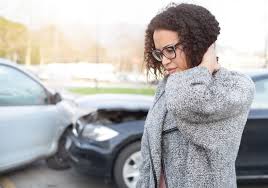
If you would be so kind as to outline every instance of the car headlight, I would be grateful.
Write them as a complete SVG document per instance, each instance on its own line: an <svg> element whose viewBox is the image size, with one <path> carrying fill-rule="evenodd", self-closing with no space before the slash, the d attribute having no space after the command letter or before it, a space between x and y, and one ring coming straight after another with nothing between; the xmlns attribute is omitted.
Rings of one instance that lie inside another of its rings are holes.
<svg viewBox="0 0 268 188"><path fill-rule="evenodd" d="M82 136L96 141L103 141L108 140L118 135L119 133L116 131L112 129L105 126L100 125L96 125L88 124L84 127L82 134Z"/></svg>

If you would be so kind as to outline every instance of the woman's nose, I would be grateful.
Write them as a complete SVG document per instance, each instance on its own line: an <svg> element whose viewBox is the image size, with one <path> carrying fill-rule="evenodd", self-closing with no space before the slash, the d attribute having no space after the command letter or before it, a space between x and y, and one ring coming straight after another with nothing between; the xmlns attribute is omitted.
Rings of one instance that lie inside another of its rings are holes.
<svg viewBox="0 0 268 188"><path fill-rule="evenodd" d="M171 60L167 58L163 55L162 60L162 64L165 65L169 64L171 61Z"/></svg>

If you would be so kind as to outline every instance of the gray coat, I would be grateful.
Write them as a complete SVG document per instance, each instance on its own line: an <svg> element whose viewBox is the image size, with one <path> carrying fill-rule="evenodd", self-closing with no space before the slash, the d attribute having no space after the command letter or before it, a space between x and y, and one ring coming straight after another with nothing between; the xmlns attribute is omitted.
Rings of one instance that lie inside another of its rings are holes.
<svg viewBox="0 0 268 188"><path fill-rule="evenodd" d="M137 188L154 188L159 187L161 164L162 160L163 168L166 175L166 180L169 188L237 188L236 181L235 162L239 148L242 134L247 118L251 104L253 100L255 91L255 86L250 77L240 73L222 68L212 76L206 67L195 67L194 68L172 74L164 78L159 84L157 88L153 104L149 111L146 120L141 144L142 162L140 169L140 177L137 183Z"/></svg>

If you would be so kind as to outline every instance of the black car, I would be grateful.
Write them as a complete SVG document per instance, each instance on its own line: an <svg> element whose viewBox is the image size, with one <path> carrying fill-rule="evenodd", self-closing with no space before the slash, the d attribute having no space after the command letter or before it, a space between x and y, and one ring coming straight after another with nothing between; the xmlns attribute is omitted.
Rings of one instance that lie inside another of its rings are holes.
<svg viewBox="0 0 268 188"><path fill-rule="evenodd" d="M108 180L114 180L119 188L130 188L135 187L139 174L138 168L141 163L140 142L143 133L144 123L149 108L154 98L134 95L93 95L78 101L81 107L87 108L92 107L98 109L90 114L79 119L73 129L72 133L68 138L66 146L71 158L71 165L79 171L91 175L104 177ZM237 175L238 180L245 180L264 178L268 178L268 151L266 148L268 141L268 71L256 73L249 73L256 86L256 94L243 134L239 152L236 163Z"/></svg>
<svg viewBox="0 0 268 188"><path fill-rule="evenodd" d="M85 97L75 101L83 108L93 108L97 110L84 117L79 119L76 123L71 134L68 138L66 143L66 147L69 152L71 161L71 165L79 171L91 175L104 177L109 181L114 179L119 187L134 187L139 174L138 169L141 161L140 148L140 141L143 133L144 125L144 120L153 101L153 96L110 94L100 94Z"/></svg>
<svg viewBox="0 0 268 188"><path fill-rule="evenodd" d="M249 74L255 83L256 91L255 97L251 108L245 128L243 132L242 138L236 163L237 176L238 180L264 179L268 179L268 151L267 149L268 141L268 82L268 71L262 72Z"/></svg>

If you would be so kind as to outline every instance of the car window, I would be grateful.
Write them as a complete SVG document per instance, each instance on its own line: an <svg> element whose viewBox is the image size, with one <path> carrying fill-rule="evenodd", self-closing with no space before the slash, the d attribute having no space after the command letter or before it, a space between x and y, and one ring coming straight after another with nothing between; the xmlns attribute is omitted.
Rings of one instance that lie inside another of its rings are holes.
<svg viewBox="0 0 268 188"><path fill-rule="evenodd" d="M2 65L0 65L0 106L14 106L35 105L43 105L46 103L46 99L47 97L44 88L25 74L14 68L8 66Z"/></svg>
<svg viewBox="0 0 268 188"><path fill-rule="evenodd" d="M255 108L268 108L268 78L264 79L256 81L255 80L256 92L255 97L253 101L252 107Z"/></svg>

